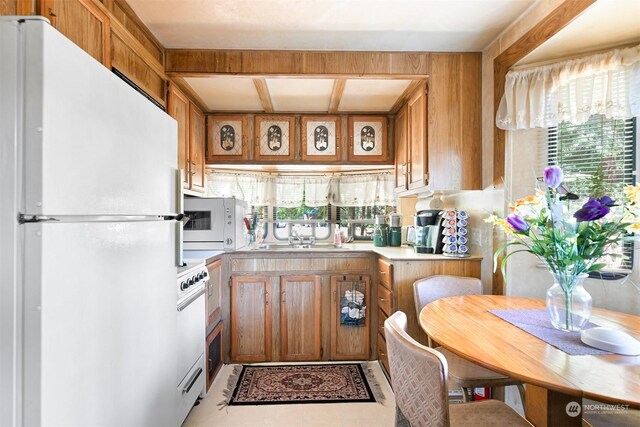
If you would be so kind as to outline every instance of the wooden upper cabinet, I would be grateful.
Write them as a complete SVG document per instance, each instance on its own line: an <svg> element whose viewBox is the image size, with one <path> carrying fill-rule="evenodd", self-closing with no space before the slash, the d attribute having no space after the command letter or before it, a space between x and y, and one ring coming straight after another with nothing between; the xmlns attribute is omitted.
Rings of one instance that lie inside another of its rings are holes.
<svg viewBox="0 0 640 427"><path fill-rule="evenodd" d="M110 40L111 42L111 63L112 67L123 75L161 105L166 107L166 82L161 73L156 67L151 67L147 61L140 56L140 52L135 50L117 33L112 31Z"/></svg>
<svg viewBox="0 0 640 427"><path fill-rule="evenodd" d="M168 114L177 121L178 129L178 169L184 170L184 177L183 186L188 189L190 184L190 173L189 152L190 144L189 133L190 101L175 84L170 83L168 97Z"/></svg>
<svg viewBox="0 0 640 427"><path fill-rule="evenodd" d="M279 115L256 115L254 125L254 159L258 161L262 160L269 161L276 161L280 162L293 160L295 156L295 120L294 116Z"/></svg>
<svg viewBox="0 0 640 427"><path fill-rule="evenodd" d="M249 159L249 152L248 115L207 115L207 136L206 155L207 163L211 163L235 161L243 161Z"/></svg>
<svg viewBox="0 0 640 427"><path fill-rule="evenodd" d="M271 360L271 287L270 278L265 276L232 276L231 289L231 306L230 310L231 338L231 359L236 362L259 362Z"/></svg>
<svg viewBox="0 0 640 427"><path fill-rule="evenodd" d="M402 191L407 190L408 155L408 123L407 108L405 105L397 114L394 121L395 143L395 179L396 191Z"/></svg>
<svg viewBox="0 0 640 427"><path fill-rule="evenodd" d="M344 276L331 276L331 360L369 360L370 345L370 318L372 314L370 303L370 276L348 275ZM365 315L359 323L356 318L361 315Z"/></svg>
<svg viewBox="0 0 640 427"><path fill-rule="evenodd" d="M341 151L342 147L341 134L341 118L338 116L302 116L301 121L301 157L303 161L314 162L336 162L341 160Z"/></svg>
<svg viewBox="0 0 640 427"><path fill-rule="evenodd" d="M39 0L39 6L40 14L48 18L53 26L85 51L108 68L111 69L110 24L109 17L91 0Z"/></svg>
<svg viewBox="0 0 640 427"><path fill-rule="evenodd" d="M190 103L189 126L189 146L190 182L190 189L196 191L201 192L205 192L205 124L204 115L194 103Z"/></svg>
<svg viewBox="0 0 640 427"><path fill-rule="evenodd" d="M433 53L430 60L428 117L429 183L429 190L474 190L482 188L482 143L481 120L481 53Z"/></svg>
<svg viewBox="0 0 640 427"><path fill-rule="evenodd" d="M367 163L374 163L387 162L390 158L388 146L387 131L387 118L384 116L350 116L348 120L348 131L349 139L348 160L351 161Z"/></svg>
<svg viewBox="0 0 640 427"><path fill-rule="evenodd" d="M427 183L427 128L427 101L426 88L423 86L417 90L407 103L409 152L407 154L408 162L408 188L411 189L422 187Z"/></svg>
<svg viewBox="0 0 640 427"><path fill-rule="evenodd" d="M281 276L280 290L281 294L280 304L281 320L281 358L285 361L298 361L321 360L321 281L320 276L309 275L311 276Z"/></svg>

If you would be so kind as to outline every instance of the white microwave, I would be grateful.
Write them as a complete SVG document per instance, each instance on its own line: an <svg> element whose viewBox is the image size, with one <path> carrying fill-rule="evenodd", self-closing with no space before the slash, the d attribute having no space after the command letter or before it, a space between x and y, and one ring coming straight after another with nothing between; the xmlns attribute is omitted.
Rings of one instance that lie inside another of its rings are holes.
<svg viewBox="0 0 640 427"><path fill-rule="evenodd" d="M185 224L183 233L184 249L189 250L236 250L246 245L244 218L249 212L246 202L233 198L201 198L184 196L184 214L189 217L189 221Z"/></svg>

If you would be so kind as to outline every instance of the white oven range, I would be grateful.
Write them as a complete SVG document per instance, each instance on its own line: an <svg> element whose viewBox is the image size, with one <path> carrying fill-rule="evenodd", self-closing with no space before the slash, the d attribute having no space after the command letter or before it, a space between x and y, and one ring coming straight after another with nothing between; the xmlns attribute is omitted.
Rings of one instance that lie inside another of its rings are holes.
<svg viewBox="0 0 640 427"><path fill-rule="evenodd" d="M181 425L198 398L205 396L205 360L204 356L205 344L205 297L206 283L210 280L203 260L194 261L186 260L186 265L178 269L177 284L177 292L178 358L176 378L178 409L178 416L177 425Z"/></svg>

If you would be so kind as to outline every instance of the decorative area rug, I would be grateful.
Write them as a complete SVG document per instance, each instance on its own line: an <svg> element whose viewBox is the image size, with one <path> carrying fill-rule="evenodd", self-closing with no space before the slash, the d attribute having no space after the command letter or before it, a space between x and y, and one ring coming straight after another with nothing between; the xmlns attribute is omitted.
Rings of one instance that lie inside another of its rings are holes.
<svg viewBox="0 0 640 427"><path fill-rule="evenodd" d="M228 401L223 403L230 405L261 405L284 404L327 403L370 402L382 402L382 393L369 367L365 364L352 363L352 364L273 365L266 366L244 365L237 367L237 378L231 377L229 381L229 391Z"/></svg>

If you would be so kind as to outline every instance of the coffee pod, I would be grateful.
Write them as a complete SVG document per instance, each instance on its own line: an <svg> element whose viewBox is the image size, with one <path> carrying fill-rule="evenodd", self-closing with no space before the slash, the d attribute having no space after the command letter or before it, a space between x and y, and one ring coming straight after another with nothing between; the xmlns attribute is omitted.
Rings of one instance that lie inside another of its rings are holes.
<svg viewBox="0 0 640 427"><path fill-rule="evenodd" d="M457 216L458 216L459 219L467 219L468 217L468 215L466 211L459 211Z"/></svg>
<svg viewBox="0 0 640 427"><path fill-rule="evenodd" d="M465 245L459 245L458 248L458 252L462 254L468 252L468 247Z"/></svg>
<svg viewBox="0 0 640 427"><path fill-rule="evenodd" d="M459 236L463 236L467 235L468 232L466 228L458 228L457 233Z"/></svg>
<svg viewBox="0 0 640 427"><path fill-rule="evenodd" d="M467 238L463 236L459 236L456 241L458 244L463 245L467 244L468 243L468 239Z"/></svg>
<svg viewBox="0 0 640 427"><path fill-rule="evenodd" d="M467 220L463 219L459 219L461 220L458 220L458 226L463 227L467 227L468 223Z"/></svg>
<svg viewBox="0 0 640 427"><path fill-rule="evenodd" d="M448 244L450 245L446 246L448 250L448 252L454 253L457 252L458 248L459 247L455 244Z"/></svg>

